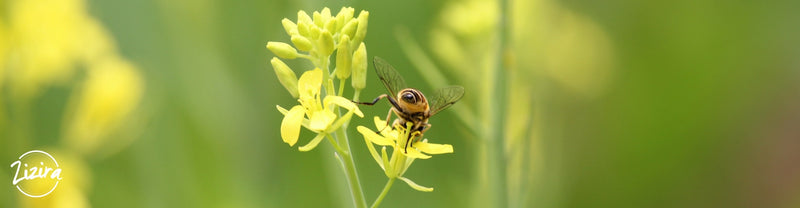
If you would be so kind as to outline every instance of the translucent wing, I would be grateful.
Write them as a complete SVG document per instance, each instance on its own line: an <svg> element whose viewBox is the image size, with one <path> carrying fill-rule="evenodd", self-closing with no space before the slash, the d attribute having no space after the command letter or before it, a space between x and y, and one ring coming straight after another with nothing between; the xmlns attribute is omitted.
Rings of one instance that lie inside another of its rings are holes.
<svg viewBox="0 0 800 208"><path fill-rule="evenodd" d="M399 73L387 62L383 59L376 56L375 55L373 63L377 74L380 79L390 93L389 97L390 96L396 96L398 92L406 87L405 83L403 79Z"/></svg>
<svg viewBox="0 0 800 208"><path fill-rule="evenodd" d="M459 86L450 86L439 89L434 93L432 97L428 98L430 105L430 111L431 115L434 115L440 111L445 109L452 105L463 97L465 91L463 87Z"/></svg>

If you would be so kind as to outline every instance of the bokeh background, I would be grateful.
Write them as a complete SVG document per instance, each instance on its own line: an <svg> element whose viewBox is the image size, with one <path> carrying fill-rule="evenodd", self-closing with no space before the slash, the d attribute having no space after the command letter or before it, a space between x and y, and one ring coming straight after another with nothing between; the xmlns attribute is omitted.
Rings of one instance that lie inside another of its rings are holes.
<svg viewBox="0 0 800 208"><path fill-rule="evenodd" d="M455 152L416 162L405 176L436 190L425 194L398 182L381 205L392 207L800 207L800 48L799 1L640 1L534 0L501 2L480 0L450 1L386 1L56 0L1 0L0 11L0 164L11 164L22 153L37 148L51 153L62 163L65 179L55 192L41 200L24 197L8 182L14 177L12 168L0 168L0 207L348 207L352 205L340 167L335 162L329 145L302 153L280 141L279 128L282 117L274 105L290 106L297 102L282 88L268 62L274 55L264 47L267 41L290 42L279 21L285 17L296 21L297 10L315 11L327 6L336 12L344 5L371 12L366 42L369 56L383 56L404 75L409 85L428 91L449 83L467 87L466 98L431 120L434 126L426 135L432 142L453 144ZM351 127L351 147L368 202L376 198L387 179L370 157L355 129ZM361 108L368 117L354 120L353 125L370 125L372 115L385 115L388 105ZM371 70L363 97L377 96L385 91ZM504 84L491 82L498 65L503 66ZM495 110L501 113L502 127L490 121ZM502 129L504 139L489 138L493 129ZM508 19L505 30L497 25L503 15ZM498 101L495 91L508 92ZM295 70L305 63L289 62Z"/></svg>

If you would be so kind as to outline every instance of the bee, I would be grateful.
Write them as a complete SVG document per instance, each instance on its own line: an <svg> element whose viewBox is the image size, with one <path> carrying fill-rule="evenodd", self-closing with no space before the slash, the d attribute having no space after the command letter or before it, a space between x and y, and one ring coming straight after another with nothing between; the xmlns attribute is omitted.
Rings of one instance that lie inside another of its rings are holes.
<svg viewBox="0 0 800 208"><path fill-rule="evenodd" d="M373 61L374 67L378 76L390 94L384 94L380 95L371 102L357 102L358 104L373 105L383 98L387 98L392 107L389 111L386 119L388 127L392 112L397 116L392 125L393 130L397 126L404 126L408 122L413 123L412 130L407 139L404 148L404 152L407 153L407 148L413 139L418 137L421 138L424 132L430 129L431 125L428 121L430 117L451 106L462 98L464 94L464 88L460 86L451 86L438 89L429 100L420 90L412 88L407 88L404 80L396 70L387 62L383 59L376 56Z"/></svg>

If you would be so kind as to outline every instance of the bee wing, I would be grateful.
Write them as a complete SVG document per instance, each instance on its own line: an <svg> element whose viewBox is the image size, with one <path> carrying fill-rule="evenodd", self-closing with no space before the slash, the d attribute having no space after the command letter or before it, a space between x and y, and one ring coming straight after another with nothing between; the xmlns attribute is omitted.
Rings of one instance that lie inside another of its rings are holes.
<svg viewBox="0 0 800 208"><path fill-rule="evenodd" d="M452 105L463 97L465 91L463 87L459 86L448 86L450 87L445 87L437 90L429 100L430 104L430 114L434 115L440 111L445 109Z"/></svg>
<svg viewBox="0 0 800 208"><path fill-rule="evenodd" d="M377 75L390 93L390 96L396 96L398 92L406 87L404 80L400 74L387 62L383 59L379 57L375 56L373 62Z"/></svg>

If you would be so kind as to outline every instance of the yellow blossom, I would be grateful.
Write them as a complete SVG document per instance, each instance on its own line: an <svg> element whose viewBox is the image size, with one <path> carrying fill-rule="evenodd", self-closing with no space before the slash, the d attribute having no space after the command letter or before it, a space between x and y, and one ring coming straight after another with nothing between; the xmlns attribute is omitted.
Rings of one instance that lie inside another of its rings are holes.
<svg viewBox="0 0 800 208"><path fill-rule="evenodd" d="M300 131L300 125L318 134L316 137L306 145L299 147L300 151L308 151L312 149L328 134L335 131L341 127L343 123L349 121L353 114L363 117L363 113L359 109L357 105L350 100L343 97L332 95L328 95L321 99L320 96L320 91L322 84L322 70L318 68L306 72L298 79L299 99L300 105L293 106L290 110L277 106L278 110L285 115L281 125L281 136L284 142L292 146L297 142ZM349 111L344 115L338 118L334 111L337 105Z"/></svg>
<svg viewBox="0 0 800 208"><path fill-rule="evenodd" d="M118 128L125 119L137 106L141 97L144 87L142 79L135 66L123 59L115 57L95 62L89 66L88 78L78 94L73 98L73 105L68 109L71 115L67 116L64 123L65 127L64 137L67 144L81 153L89 153L94 152L102 146L105 137Z"/></svg>
<svg viewBox="0 0 800 208"><path fill-rule="evenodd" d="M387 177L391 179L395 178L400 179L416 190L428 192L433 191L433 188L425 187L417 184L403 176L415 159L426 159L431 158L430 154L437 154L452 153L453 149L452 145L446 144L437 144L429 143L425 140L417 141L413 143L404 152L404 148L409 140L409 134L417 135L411 131L412 123L407 123L406 127L397 126L394 128L386 128L386 121L382 120L378 117L374 117L375 127L383 130L378 133L364 126L358 126L357 129L364 137L369 151L373 158L384 171ZM393 151L392 155L389 157L386 150L386 146L392 147ZM380 155L373 145L383 146Z"/></svg>
<svg viewBox="0 0 800 208"><path fill-rule="evenodd" d="M8 72L9 80L15 92L24 97L31 97L39 93L42 87L55 83L68 80L76 71L74 66L77 62L84 42L79 39L85 35L85 25L90 18L82 0L63 0L59 1L47 0L32 0L28 1L14 1L9 4L8 14L9 32L12 37L11 51L18 61L14 63L15 67L10 67Z"/></svg>

